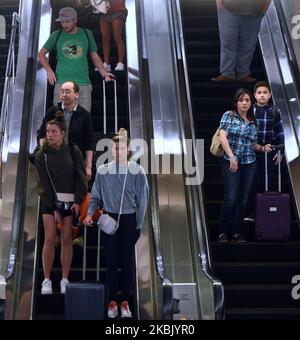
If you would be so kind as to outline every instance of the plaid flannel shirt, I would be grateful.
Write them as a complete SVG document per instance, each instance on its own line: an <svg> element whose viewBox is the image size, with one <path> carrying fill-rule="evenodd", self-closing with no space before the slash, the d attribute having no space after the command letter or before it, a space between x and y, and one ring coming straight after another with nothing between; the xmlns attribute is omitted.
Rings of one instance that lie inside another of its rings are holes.
<svg viewBox="0 0 300 340"><path fill-rule="evenodd" d="M228 111L223 114L220 124L220 129L225 130L228 134L227 138L231 149L240 164L248 164L252 163L256 161L256 157L254 149L254 146L257 142L257 132L255 124L253 122L247 123L242 119L240 117L237 112L234 112L234 116L231 122L230 112ZM225 152L224 157L226 160L230 160L228 156Z"/></svg>

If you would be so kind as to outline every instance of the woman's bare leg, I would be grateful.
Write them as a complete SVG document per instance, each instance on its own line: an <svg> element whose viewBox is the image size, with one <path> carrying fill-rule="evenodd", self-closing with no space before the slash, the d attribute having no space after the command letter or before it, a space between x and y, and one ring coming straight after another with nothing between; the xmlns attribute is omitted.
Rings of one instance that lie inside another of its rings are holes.
<svg viewBox="0 0 300 340"><path fill-rule="evenodd" d="M44 214L43 219L45 235L43 250L42 255L43 264L44 276L45 279L50 279L51 274L55 255L55 248L57 237L56 230L56 226L53 215L48 215Z"/></svg>
<svg viewBox="0 0 300 340"><path fill-rule="evenodd" d="M118 61L124 64L125 50L125 48L122 35L124 22L120 19L117 19L112 22L112 27L114 39L116 45L118 56Z"/></svg>
<svg viewBox="0 0 300 340"><path fill-rule="evenodd" d="M73 254L72 233L72 228L73 218L74 217L70 216L69 217L65 217L63 220L63 226L61 234L61 256L62 274L62 278L68 278L72 262Z"/></svg>
<svg viewBox="0 0 300 340"><path fill-rule="evenodd" d="M110 63L110 25L108 22L104 21L100 21L100 30L102 38L102 45L104 60L105 63L109 65Z"/></svg>

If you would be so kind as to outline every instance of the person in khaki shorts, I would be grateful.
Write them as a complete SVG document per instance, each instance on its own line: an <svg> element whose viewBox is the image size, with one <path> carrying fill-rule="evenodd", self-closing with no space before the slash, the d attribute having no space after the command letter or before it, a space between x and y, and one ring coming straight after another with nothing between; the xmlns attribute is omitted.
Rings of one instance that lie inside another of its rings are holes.
<svg viewBox="0 0 300 340"><path fill-rule="evenodd" d="M77 13L75 9L71 7L66 7L59 10L59 17L56 21L61 23L62 29L53 32L40 51L38 55L40 62L46 71L48 80L51 85L55 85L54 94L54 105L61 101L60 94L61 85L66 82L70 81L74 81L79 85L80 89L79 105L91 113L91 98L92 86L89 77L88 54L102 76L107 81L113 80L114 76L106 71L103 66L103 63L97 52L97 46L93 35L90 30L77 27ZM47 60L46 55L51 51L56 51L57 65L55 72L54 72Z"/></svg>

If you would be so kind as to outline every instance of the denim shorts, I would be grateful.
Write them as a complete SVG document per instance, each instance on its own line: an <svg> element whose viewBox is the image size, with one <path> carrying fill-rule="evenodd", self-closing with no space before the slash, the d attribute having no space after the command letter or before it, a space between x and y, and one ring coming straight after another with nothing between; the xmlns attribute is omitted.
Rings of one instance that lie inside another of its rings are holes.
<svg viewBox="0 0 300 340"><path fill-rule="evenodd" d="M127 14L128 16L128 11L126 10L127 11L117 12L112 14L108 14L100 13L99 16L100 21L104 21L110 23L114 21L115 20L119 19L125 23L126 22Z"/></svg>

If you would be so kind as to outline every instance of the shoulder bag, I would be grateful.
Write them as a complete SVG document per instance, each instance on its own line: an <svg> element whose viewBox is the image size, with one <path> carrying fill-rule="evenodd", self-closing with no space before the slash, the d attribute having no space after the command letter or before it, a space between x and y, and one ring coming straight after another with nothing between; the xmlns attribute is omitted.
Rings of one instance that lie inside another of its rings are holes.
<svg viewBox="0 0 300 340"><path fill-rule="evenodd" d="M126 173L121 197L120 208L118 219L117 221L108 214L101 214L101 215L97 223L101 230L107 234L112 235L114 235L118 229L119 228L120 220L122 212L124 199L126 183L128 175L129 167L129 163L128 166Z"/></svg>

